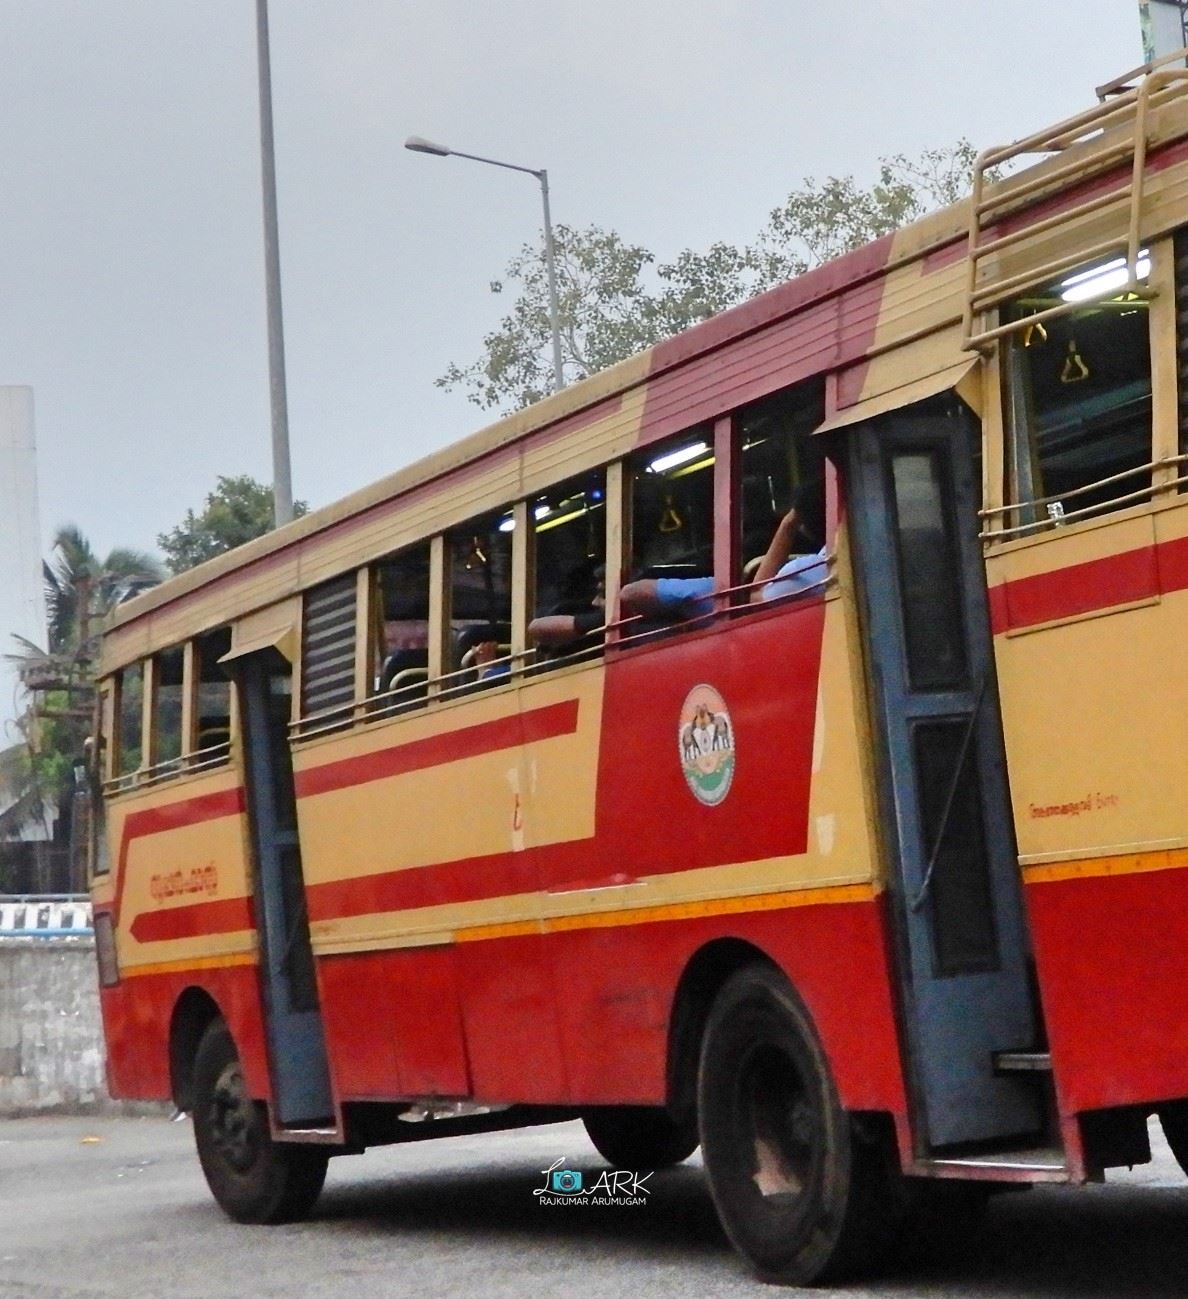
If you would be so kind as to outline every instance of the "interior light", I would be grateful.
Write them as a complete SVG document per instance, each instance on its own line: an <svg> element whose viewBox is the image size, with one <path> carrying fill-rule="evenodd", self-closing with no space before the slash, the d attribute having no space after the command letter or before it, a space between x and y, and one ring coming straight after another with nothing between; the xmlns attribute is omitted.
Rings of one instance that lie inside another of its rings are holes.
<svg viewBox="0 0 1188 1299"><path fill-rule="evenodd" d="M514 531L515 525L514 516L510 514L501 520L498 526L498 530L503 533L509 533Z"/></svg>
<svg viewBox="0 0 1188 1299"><path fill-rule="evenodd" d="M550 517L547 521L540 523L536 529L537 533L546 531L585 515L589 511L584 507L570 512Z"/></svg>
<svg viewBox="0 0 1188 1299"><path fill-rule="evenodd" d="M1129 277L1126 258L1120 257L1102 265L1079 273L1061 282L1061 298L1067 302L1079 302L1108 296L1111 292L1122 288L1128 283ZM1151 269L1149 250L1144 249L1139 251L1136 261L1136 279L1147 280Z"/></svg>
<svg viewBox="0 0 1188 1299"><path fill-rule="evenodd" d="M715 456L711 454L702 459L680 468L677 472L672 475L673 478L679 478L699 471L707 467L712 466L715 462Z"/></svg>
<svg viewBox="0 0 1188 1299"><path fill-rule="evenodd" d="M534 517L538 520L548 517L552 512L552 507L546 503L534 506Z"/></svg>
<svg viewBox="0 0 1188 1299"><path fill-rule="evenodd" d="M704 441L698 441L658 457L648 465L648 471L654 473L662 473L667 470L686 463L703 455L708 449L708 444Z"/></svg>

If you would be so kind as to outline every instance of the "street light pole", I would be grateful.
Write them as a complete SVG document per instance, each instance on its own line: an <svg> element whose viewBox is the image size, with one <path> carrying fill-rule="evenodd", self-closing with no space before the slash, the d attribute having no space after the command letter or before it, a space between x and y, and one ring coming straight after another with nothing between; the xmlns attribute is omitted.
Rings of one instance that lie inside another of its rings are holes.
<svg viewBox="0 0 1188 1299"><path fill-rule="evenodd" d="M410 136L405 143L405 148L411 151L442 157L453 156L524 173L534 176L541 186L544 228L546 269L549 294L549 312L552 346L554 377L554 391L559 392L565 386L564 382L560 330L560 314L556 272L556 254L550 212L547 170L530 168L485 157L461 152L416 136Z"/></svg>
<svg viewBox="0 0 1188 1299"><path fill-rule="evenodd" d="M270 390L274 510L274 523L277 528L293 519L293 511L280 277L279 245L272 112L267 0L256 0L264 238Z"/></svg>

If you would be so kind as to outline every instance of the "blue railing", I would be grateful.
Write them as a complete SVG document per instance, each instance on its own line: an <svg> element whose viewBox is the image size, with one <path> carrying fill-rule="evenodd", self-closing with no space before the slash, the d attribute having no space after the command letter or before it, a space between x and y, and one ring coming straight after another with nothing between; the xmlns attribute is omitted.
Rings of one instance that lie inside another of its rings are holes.
<svg viewBox="0 0 1188 1299"><path fill-rule="evenodd" d="M92 916L90 899L85 895L61 894L0 894L0 939L8 937L35 938L89 937L92 933Z"/></svg>

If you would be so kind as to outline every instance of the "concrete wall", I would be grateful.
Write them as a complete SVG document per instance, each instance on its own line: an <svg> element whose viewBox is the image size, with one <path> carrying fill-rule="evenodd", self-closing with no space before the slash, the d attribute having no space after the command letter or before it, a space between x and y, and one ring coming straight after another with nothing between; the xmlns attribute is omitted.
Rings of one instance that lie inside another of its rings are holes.
<svg viewBox="0 0 1188 1299"><path fill-rule="evenodd" d="M0 1116L44 1112L82 1112L121 1109L107 1096L104 1072L104 1050L99 1008L94 947L92 938L35 939L0 938Z"/></svg>

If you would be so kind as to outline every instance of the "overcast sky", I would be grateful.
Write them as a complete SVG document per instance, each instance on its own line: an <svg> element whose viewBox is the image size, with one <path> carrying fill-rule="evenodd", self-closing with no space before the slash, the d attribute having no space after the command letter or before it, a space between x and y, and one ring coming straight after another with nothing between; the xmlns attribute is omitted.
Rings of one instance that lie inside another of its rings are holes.
<svg viewBox="0 0 1188 1299"><path fill-rule="evenodd" d="M402 150L409 133L549 171L555 221L606 224L664 256L720 238L745 242L801 178L849 172L869 181L880 155L946 145L965 135L980 147L1005 142L1092 104L1094 86L1140 62L1138 0L859 0L852 4L773 0L271 0L272 62L294 493L320 506L490 421L459 392L445 394L432 383L451 361L471 361L501 308L486 286L539 227L539 191L531 177ZM35 388L42 532L75 521L103 550L117 543L147 547L211 489L218 473L271 476L260 206L253 0L0 0L0 284L0 381Z"/></svg>

